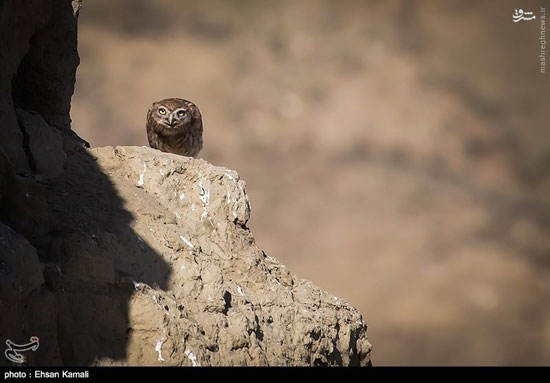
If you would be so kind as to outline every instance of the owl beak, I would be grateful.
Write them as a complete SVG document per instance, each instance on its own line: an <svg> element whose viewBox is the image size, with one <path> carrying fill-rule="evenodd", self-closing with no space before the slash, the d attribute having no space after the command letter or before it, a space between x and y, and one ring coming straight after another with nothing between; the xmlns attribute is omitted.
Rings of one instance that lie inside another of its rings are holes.
<svg viewBox="0 0 550 383"><path fill-rule="evenodd" d="M168 117L168 123L171 127L173 124L173 116L171 113Z"/></svg>

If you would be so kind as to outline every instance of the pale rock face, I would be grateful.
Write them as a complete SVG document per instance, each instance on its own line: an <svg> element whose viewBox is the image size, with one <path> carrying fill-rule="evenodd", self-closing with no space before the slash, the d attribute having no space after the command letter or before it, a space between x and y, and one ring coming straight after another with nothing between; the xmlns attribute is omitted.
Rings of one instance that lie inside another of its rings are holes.
<svg viewBox="0 0 550 383"><path fill-rule="evenodd" d="M128 350L127 364L226 365L295 365L328 364L333 365L368 364L371 347L366 337L366 326L359 313L343 301L317 288L309 282L296 277L274 259L265 255L255 244L253 236L246 227L250 214L250 207L243 182L236 172L200 160L163 153L148 148L126 147L105 147L90 151L101 169L109 172L110 178L129 211L139 211L132 225L135 233L159 255L171 270L166 290L142 284L129 300L129 319L132 330ZM124 264L129 259L121 259L114 263Z"/></svg>
<svg viewBox="0 0 550 383"><path fill-rule="evenodd" d="M344 301L293 275L273 257L265 255L256 245L252 234L246 226L251 211L244 183L235 172L204 161L137 147L106 147L78 152L67 157L64 174L46 183L49 233L30 242L2 224L0 286L2 310L11 314L2 317L1 335L9 339L35 335L41 337L41 348L28 357L28 364L111 365L369 365L371 347L366 335L366 325L359 313ZM38 330L28 335L26 329Z"/></svg>

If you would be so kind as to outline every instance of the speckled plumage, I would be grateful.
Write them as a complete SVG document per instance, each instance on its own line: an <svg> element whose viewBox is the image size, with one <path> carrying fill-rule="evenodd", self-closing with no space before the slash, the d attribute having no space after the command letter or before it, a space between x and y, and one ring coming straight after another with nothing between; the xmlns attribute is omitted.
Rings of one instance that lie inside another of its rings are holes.
<svg viewBox="0 0 550 383"><path fill-rule="evenodd" d="M185 156L196 157L202 148L203 144L202 137L203 126L202 125L202 118L198 108L193 102L178 98L168 98L156 102L148 109L146 127L149 144L152 148L167 152Z"/></svg>

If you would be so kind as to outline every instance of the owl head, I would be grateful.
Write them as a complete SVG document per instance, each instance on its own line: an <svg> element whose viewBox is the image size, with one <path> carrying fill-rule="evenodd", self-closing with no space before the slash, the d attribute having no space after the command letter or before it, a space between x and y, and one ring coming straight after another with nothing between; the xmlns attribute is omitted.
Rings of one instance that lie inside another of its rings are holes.
<svg viewBox="0 0 550 383"><path fill-rule="evenodd" d="M160 130L161 128L164 133L177 133L183 130L192 128L201 124L201 115L197 106L193 102L178 98L167 98L153 103L148 112L147 119L149 121L154 121Z"/></svg>

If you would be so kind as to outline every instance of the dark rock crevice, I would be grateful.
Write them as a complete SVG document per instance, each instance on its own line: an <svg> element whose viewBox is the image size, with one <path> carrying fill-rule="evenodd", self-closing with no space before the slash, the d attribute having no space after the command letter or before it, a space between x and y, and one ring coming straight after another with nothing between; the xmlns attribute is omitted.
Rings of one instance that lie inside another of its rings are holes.
<svg viewBox="0 0 550 383"><path fill-rule="evenodd" d="M18 124L22 134L23 138L22 145L27 158L28 164L32 172L32 173L36 173L37 171L36 163L31 150L30 147L30 142L29 135L27 132L23 123L19 118L18 120Z"/></svg>

